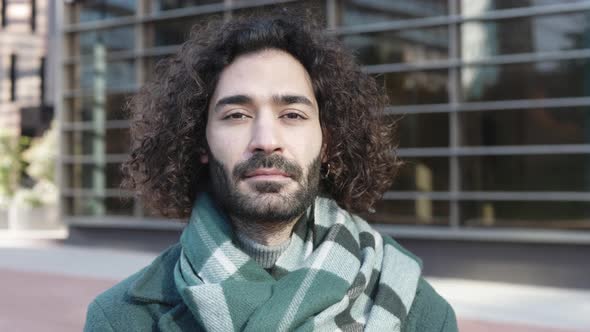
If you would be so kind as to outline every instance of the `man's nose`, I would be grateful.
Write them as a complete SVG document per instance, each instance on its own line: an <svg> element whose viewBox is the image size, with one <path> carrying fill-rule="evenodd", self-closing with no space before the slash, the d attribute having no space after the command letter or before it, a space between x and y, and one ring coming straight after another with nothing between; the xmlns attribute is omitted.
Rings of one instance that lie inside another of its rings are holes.
<svg viewBox="0 0 590 332"><path fill-rule="evenodd" d="M273 116L266 115L257 117L254 122L254 126L252 128L251 138L248 149L250 153L262 152L266 154L270 154L278 152L282 152L283 149L278 126Z"/></svg>

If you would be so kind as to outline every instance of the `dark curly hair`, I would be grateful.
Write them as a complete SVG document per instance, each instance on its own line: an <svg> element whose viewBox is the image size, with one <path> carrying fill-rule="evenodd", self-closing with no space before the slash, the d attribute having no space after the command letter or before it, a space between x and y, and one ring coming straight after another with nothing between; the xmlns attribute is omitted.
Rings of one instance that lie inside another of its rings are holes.
<svg viewBox="0 0 590 332"><path fill-rule="evenodd" d="M399 165L394 148L394 123L388 123L382 113L388 100L374 78L362 72L353 55L343 47L337 39L325 33L319 24L303 17L280 13L275 15L242 17L223 23L219 21L193 27L190 37L175 55L158 63L154 80L146 84L129 103L132 143L130 157L122 166L124 178L123 187L136 192L148 208L164 216L183 219L188 217L197 193L205 189L208 181L208 167L199 162L199 155L208 148L205 134L208 105L222 70L239 55L267 49L279 49L287 52L300 61L311 77L312 85L320 109L320 122L327 146L326 153L330 169L329 176L321 181L321 191L336 200L341 207L356 213L370 211L375 203L390 186Z"/></svg>

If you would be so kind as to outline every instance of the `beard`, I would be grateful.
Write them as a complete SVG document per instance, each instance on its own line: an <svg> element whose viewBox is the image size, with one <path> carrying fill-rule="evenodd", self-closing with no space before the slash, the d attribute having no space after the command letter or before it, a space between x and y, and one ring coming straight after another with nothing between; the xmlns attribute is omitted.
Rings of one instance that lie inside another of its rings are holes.
<svg viewBox="0 0 590 332"><path fill-rule="evenodd" d="M256 153L248 160L237 164L232 171L231 175L226 172L222 163L213 157L210 152L209 159L212 189L215 198L228 215L244 222L269 224L288 223L302 214L314 201L319 192L320 172L321 163L319 154L307 167L305 176L302 167L278 154L272 154ZM260 168L274 168L287 174L293 180L287 182L279 181L259 181L249 184L253 192L245 193L238 188L238 184L246 178L246 174ZM286 188L292 181L296 182L297 188L288 192Z"/></svg>

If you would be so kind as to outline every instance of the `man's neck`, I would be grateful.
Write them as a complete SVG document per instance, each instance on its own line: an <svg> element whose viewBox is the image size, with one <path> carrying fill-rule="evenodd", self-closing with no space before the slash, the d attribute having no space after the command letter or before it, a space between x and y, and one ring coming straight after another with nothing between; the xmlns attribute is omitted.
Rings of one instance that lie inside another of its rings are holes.
<svg viewBox="0 0 590 332"><path fill-rule="evenodd" d="M291 235L294 226L301 216L301 215L288 222L283 222L271 223L269 222L261 223L239 220L235 218L231 218L233 226L235 231L260 244L267 246L278 246L288 241Z"/></svg>

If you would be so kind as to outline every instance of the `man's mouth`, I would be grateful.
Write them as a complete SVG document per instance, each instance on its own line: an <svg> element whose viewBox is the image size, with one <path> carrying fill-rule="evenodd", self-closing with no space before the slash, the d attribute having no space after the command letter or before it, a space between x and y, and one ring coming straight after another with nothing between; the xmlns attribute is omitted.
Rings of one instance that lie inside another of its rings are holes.
<svg viewBox="0 0 590 332"><path fill-rule="evenodd" d="M262 169L257 169L246 173L245 176L246 179L258 179L262 180L267 179L267 180L280 179L286 179L292 177L284 171L279 170L275 168L260 168Z"/></svg>

